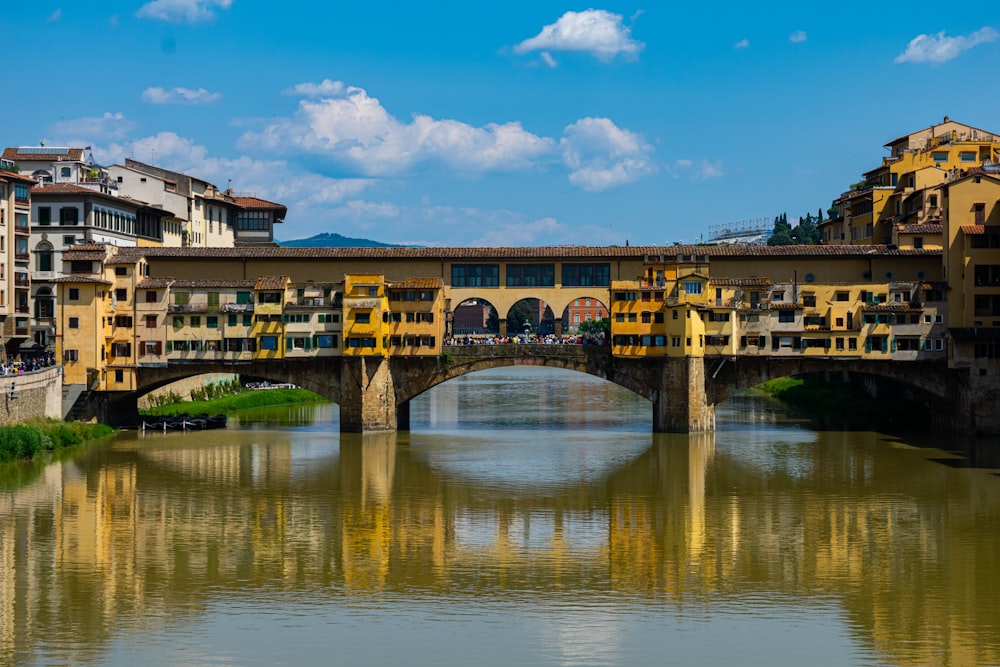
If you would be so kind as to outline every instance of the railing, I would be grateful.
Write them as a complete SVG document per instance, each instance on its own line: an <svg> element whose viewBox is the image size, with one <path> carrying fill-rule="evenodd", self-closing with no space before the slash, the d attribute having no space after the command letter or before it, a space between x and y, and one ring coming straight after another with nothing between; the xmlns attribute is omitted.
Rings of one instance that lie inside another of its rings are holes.
<svg viewBox="0 0 1000 667"><path fill-rule="evenodd" d="M227 303L222 306L222 312L231 313L252 313L254 310L254 305L251 303Z"/></svg>
<svg viewBox="0 0 1000 667"><path fill-rule="evenodd" d="M30 280L27 276L21 277L21 275L16 274L14 280L15 286L22 287L30 287Z"/></svg>
<svg viewBox="0 0 1000 667"><path fill-rule="evenodd" d="M21 261L26 261L30 260L30 253L15 252L15 259Z"/></svg>

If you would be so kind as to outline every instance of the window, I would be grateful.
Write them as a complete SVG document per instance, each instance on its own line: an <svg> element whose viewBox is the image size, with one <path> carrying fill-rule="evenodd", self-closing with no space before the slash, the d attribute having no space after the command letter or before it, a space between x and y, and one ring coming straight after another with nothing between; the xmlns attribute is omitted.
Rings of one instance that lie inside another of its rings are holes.
<svg viewBox="0 0 1000 667"><path fill-rule="evenodd" d="M452 287L499 287L499 264L454 264L451 268Z"/></svg>
<svg viewBox="0 0 1000 667"><path fill-rule="evenodd" d="M79 329L79 317L68 317L68 328L73 329Z"/></svg>
<svg viewBox="0 0 1000 667"><path fill-rule="evenodd" d="M236 229L242 231L266 231L270 229L271 223L271 214L267 211L258 211L245 210L237 213L236 220Z"/></svg>
<svg viewBox="0 0 1000 667"><path fill-rule="evenodd" d="M784 299L784 291L774 291L772 295L772 301L783 301Z"/></svg>
<svg viewBox="0 0 1000 667"><path fill-rule="evenodd" d="M252 294L249 292L241 291L236 293L236 304L252 304Z"/></svg>
<svg viewBox="0 0 1000 667"><path fill-rule="evenodd" d="M53 254L50 247L38 248L37 261L38 271L52 271L53 265Z"/></svg>
<svg viewBox="0 0 1000 667"><path fill-rule="evenodd" d="M77 362L79 359L78 354L78 350L74 349L65 349L64 352L64 361L69 362Z"/></svg>
<svg viewBox="0 0 1000 667"><path fill-rule="evenodd" d="M700 281L685 281L684 286L684 290L686 294L697 295L702 294L703 288L703 283Z"/></svg>
<svg viewBox="0 0 1000 667"><path fill-rule="evenodd" d="M932 155L933 160L936 162L946 162L948 159L948 151L935 151Z"/></svg>
<svg viewBox="0 0 1000 667"><path fill-rule="evenodd" d="M807 295L803 294L803 305L806 307L816 307L816 295Z"/></svg>
<svg viewBox="0 0 1000 667"><path fill-rule="evenodd" d="M68 300L73 301L78 301L80 297L79 288L71 287L68 291Z"/></svg>
<svg viewBox="0 0 1000 667"><path fill-rule="evenodd" d="M190 295L188 292L174 292L174 303L177 305L186 305L189 303Z"/></svg>
<svg viewBox="0 0 1000 667"><path fill-rule="evenodd" d="M29 200L29 185L25 183L14 183L14 191L15 199L24 200Z"/></svg>
<svg viewBox="0 0 1000 667"><path fill-rule="evenodd" d="M337 348L337 336L326 334L316 335L316 347L321 348Z"/></svg>
<svg viewBox="0 0 1000 667"><path fill-rule="evenodd" d="M145 315L145 328L156 328L157 324L157 315Z"/></svg>
<svg viewBox="0 0 1000 667"><path fill-rule="evenodd" d="M124 302L127 301L127 289L123 288L117 288L114 293L116 300Z"/></svg>
<svg viewBox="0 0 1000 667"><path fill-rule="evenodd" d="M218 308L220 300L219 298L220 296L218 292L207 292L207 303L210 308Z"/></svg>
<svg viewBox="0 0 1000 667"><path fill-rule="evenodd" d="M120 384L124 382L124 371L120 369L115 369L115 382Z"/></svg>
<svg viewBox="0 0 1000 667"><path fill-rule="evenodd" d="M78 221L79 210L75 207L60 207L60 224L65 225L76 225Z"/></svg>
<svg viewBox="0 0 1000 667"><path fill-rule="evenodd" d="M38 206L38 216L37 223L41 225L50 225L52 218L52 211L51 207L47 206Z"/></svg>
<svg viewBox="0 0 1000 667"><path fill-rule="evenodd" d="M554 264L507 264L506 269L506 287L514 287L554 286L555 274Z"/></svg>
<svg viewBox="0 0 1000 667"><path fill-rule="evenodd" d="M190 316L190 327L197 328L201 326L201 316Z"/></svg>
<svg viewBox="0 0 1000 667"><path fill-rule="evenodd" d="M145 299L146 303L156 303L158 299L157 296L157 291L147 290L145 293Z"/></svg>
<svg viewBox="0 0 1000 667"><path fill-rule="evenodd" d="M126 276L127 274L127 268L122 266L119 266L115 267L115 275L118 276Z"/></svg>
<svg viewBox="0 0 1000 667"><path fill-rule="evenodd" d="M610 285L610 264L604 263L562 263L562 286L595 286L606 287Z"/></svg>
<svg viewBox="0 0 1000 667"><path fill-rule="evenodd" d="M781 323L793 323L795 320L795 312L790 310L783 310L778 312L778 321Z"/></svg>
<svg viewBox="0 0 1000 667"><path fill-rule="evenodd" d="M354 315L355 322L361 324L369 324L371 321L371 312L356 312Z"/></svg>
<svg viewBox="0 0 1000 667"><path fill-rule="evenodd" d="M111 348L111 357L127 357L131 356L131 344L126 342L113 342Z"/></svg>
<svg viewBox="0 0 1000 667"><path fill-rule="evenodd" d="M260 340L260 349L266 351L275 351L279 348L277 346L278 336L261 336L259 340Z"/></svg>
<svg viewBox="0 0 1000 667"><path fill-rule="evenodd" d="M210 315L206 317L206 324L207 328L214 329L218 329L218 316Z"/></svg>
<svg viewBox="0 0 1000 667"><path fill-rule="evenodd" d="M258 292L258 303L263 304L280 304L282 301L282 292L272 291L274 292Z"/></svg>
<svg viewBox="0 0 1000 667"><path fill-rule="evenodd" d="M972 151L960 151L960 161L965 162L975 162L977 157L976 152Z"/></svg>

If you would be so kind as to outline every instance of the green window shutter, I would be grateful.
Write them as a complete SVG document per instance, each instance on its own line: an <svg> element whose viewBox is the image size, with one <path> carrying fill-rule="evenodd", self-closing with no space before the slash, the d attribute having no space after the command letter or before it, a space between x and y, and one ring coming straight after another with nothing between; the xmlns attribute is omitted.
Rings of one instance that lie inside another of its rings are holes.
<svg viewBox="0 0 1000 667"><path fill-rule="evenodd" d="M293 345L293 338L291 337L287 337L286 340L286 350L288 350L292 349Z"/></svg>
<svg viewBox="0 0 1000 667"><path fill-rule="evenodd" d="M895 338L893 338L891 342L891 351L894 352L897 350L897 342Z"/></svg>
<svg viewBox="0 0 1000 667"><path fill-rule="evenodd" d="M288 323L289 321L289 317L287 314L283 314L282 317L282 322L284 323Z"/></svg>
<svg viewBox="0 0 1000 667"><path fill-rule="evenodd" d="M229 314L228 317L228 326L236 326L237 324L237 316L234 314Z"/></svg>
<svg viewBox="0 0 1000 667"><path fill-rule="evenodd" d="M166 351L168 354L172 352L172 341L167 340L166 345Z"/></svg>
<svg viewBox="0 0 1000 667"><path fill-rule="evenodd" d="M311 342L312 344L312 340L310 337L306 337L304 341L304 349L309 351L312 347Z"/></svg>
<svg viewBox="0 0 1000 667"><path fill-rule="evenodd" d="M872 350L872 346L871 339L866 337L865 342L865 351L867 352L871 352Z"/></svg>

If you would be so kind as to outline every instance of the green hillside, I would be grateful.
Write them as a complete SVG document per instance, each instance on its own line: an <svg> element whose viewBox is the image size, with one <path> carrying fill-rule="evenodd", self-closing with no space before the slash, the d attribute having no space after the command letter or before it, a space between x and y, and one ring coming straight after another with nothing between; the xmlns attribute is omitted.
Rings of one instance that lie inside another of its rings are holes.
<svg viewBox="0 0 1000 667"><path fill-rule="evenodd" d="M366 239L349 238L337 233L323 233L304 239L300 239L285 241L277 241L278 244L285 247L401 247L397 245L382 243Z"/></svg>

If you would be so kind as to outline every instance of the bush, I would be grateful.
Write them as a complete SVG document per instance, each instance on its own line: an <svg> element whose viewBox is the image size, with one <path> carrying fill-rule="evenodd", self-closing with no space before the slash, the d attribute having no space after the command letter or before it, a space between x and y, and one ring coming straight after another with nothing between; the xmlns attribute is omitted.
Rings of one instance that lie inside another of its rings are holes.
<svg viewBox="0 0 1000 667"><path fill-rule="evenodd" d="M116 432L111 427L101 424L66 423L50 420L0 426L0 462L31 458L42 452L79 445L87 441L103 437Z"/></svg>

